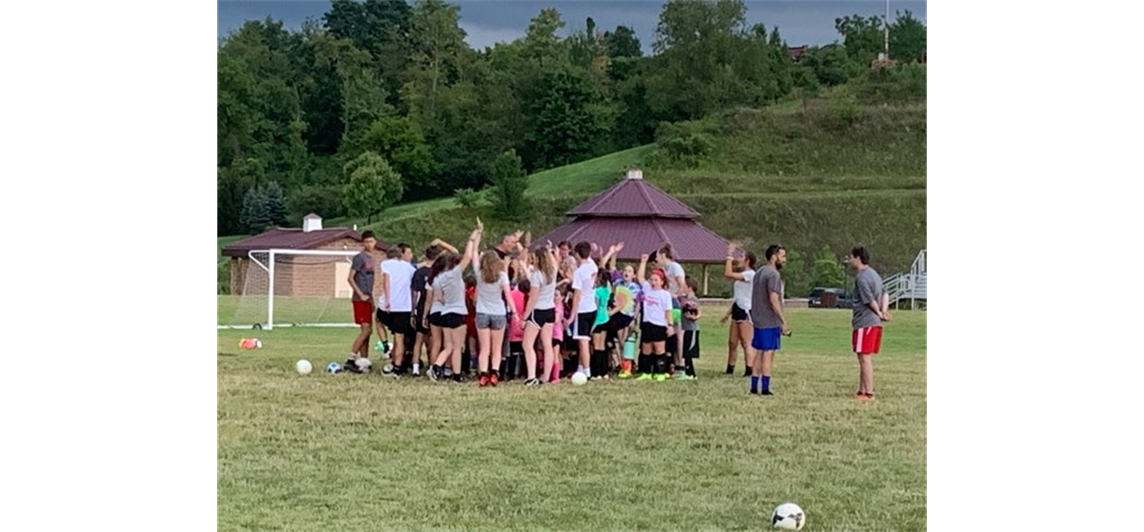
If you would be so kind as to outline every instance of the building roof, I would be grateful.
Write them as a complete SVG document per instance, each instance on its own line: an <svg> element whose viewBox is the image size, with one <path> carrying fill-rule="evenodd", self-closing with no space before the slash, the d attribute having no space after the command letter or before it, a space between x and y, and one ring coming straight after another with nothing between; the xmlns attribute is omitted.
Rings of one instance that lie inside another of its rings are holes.
<svg viewBox="0 0 1144 532"><path fill-rule="evenodd" d="M804 46L792 47L788 47L788 52L790 55L791 59L796 61L800 59L809 49L809 45L802 45Z"/></svg>
<svg viewBox="0 0 1144 532"><path fill-rule="evenodd" d="M652 216L664 218L684 218L689 219L698 217L700 214L687 205L641 178L625 178L603 192L567 212L571 216L643 217Z"/></svg>
<svg viewBox="0 0 1144 532"><path fill-rule="evenodd" d="M275 228L262 233L233 243L223 248L222 255L233 257L246 257L251 250L284 249L314 249L344 238L350 238L360 241L361 237L358 231L347 228L329 228L305 232L299 228ZM385 252L391 245L379 239L376 248Z"/></svg>
<svg viewBox="0 0 1144 532"><path fill-rule="evenodd" d="M619 260L638 261L643 253L649 254L659 249L665 243L671 243L677 262L722 263L725 259L728 241L693 220L676 218L580 217L534 240L534 246L550 241L554 243L564 240L572 242L587 241L596 243L605 250L610 246L623 241L625 246L618 256Z"/></svg>

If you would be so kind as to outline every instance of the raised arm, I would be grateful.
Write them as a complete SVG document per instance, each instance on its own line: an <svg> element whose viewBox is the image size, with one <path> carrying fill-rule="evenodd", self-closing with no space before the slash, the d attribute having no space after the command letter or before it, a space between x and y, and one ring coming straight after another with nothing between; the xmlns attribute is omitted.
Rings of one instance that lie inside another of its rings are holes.
<svg viewBox="0 0 1144 532"><path fill-rule="evenodd" d="M466 244L465 252L458 266L460 267L462 271L468 266L479 248L481 234L483 230L483 226L478 217L477 222L477 226L471 234Z"/></svg>
<svg viewBox="0 0 1144 532"><path fill-rule="evenodd" d="M642 286L646 281L645 275L647 263L649 258L649 254L642 254L637 272L637 278Z"/></svg>
<svg viewBox="0 0 1144 532"><path fill-rule="evenodd" d="M439 246L453 253L458 253L458 249L450 244L441 239L438 238L433 240L430 244L430 246Z"/></svg>
<svg viewBox="0 0 1144 532"><path fill-rule="evenodd" d="M624 242L620 242L620 243L610 246L608 252L602 257L601 261L601 265L605 266L614 259L618 252L622 250L624 246Z"/></svg>
<svg viewBox="0 0 1144 532"><path fill-rule="evenodd" d="M736 281L741 281L745 279L742 273L736 272L733 271L734 254L736 247L733 243L729 243L727 249L724 274L725 277Z"/></svg>

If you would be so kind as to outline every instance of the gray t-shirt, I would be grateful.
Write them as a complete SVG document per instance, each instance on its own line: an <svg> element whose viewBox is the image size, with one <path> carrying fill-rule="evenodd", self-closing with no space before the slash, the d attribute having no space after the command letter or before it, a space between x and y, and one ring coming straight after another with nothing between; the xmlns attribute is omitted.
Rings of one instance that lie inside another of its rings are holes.
<svg viewBox="0 0 1144 532"><path fill-rule="evenodd" d="M881 320L867 304L874 301L880 303L883 293L883 283L878 273L871 266L857 272L855 283L855 303L853 308L852 327L856 329L881 325Z"/></svg>
<svg viewBox="0 0 1144 532"><path fill-rule="evenodd" d="M768 264L757 270L753 280L750 315L754 328L778 328L782 326L782 321L775 312L770 302L770 293L778 293L781 303L783 295L781 275L775 267Z"/></svg>
<svg viewBox="0 0 1144 532"><path fill-rule="evenodd" d="M465 286L463 281L461 268L458 266L452 269L439 274L435 280L435 290L440 288L444 297L444 302L440 312L443 314L455 313L456 314L467 315L468 311L465 298Z"/></svg>
<svg viewBox="0 0 1144 532"><path fill-rule="evenodd" d="M498 316L505 316L507 312L504 300L504 287L510 286L507 272L501 271L496 281L492 283L487 283L479 271L477 277L476 306L476 312L479 314L486 314Z"/></svg>
<svg viewBox="0 0 1144 532"><path fill-rule="evenodd" d="M551 283L545 283L545 274L538 269L534 269L529 275L529 280L532 286L538 288L537 302L534 308L537 310L546 310L555 308L556 274L551 275Z"/></svg>
<svg viewBox="0 0 1144 532"><path fill-rule="evenodd" d="M351 266L354 282L360 291L372 297L375 275L375 270L376 264L374 258L368 253L363 251L353 257ZM352 294L352 301L358 301L362 300L356 291Z"/></svg>
<svg viewBox="0 0 1144 532"><path fill-rule="evenodd" d="M681 310L681 328L685 331L696 331L700 330L698 320L689 317L689 310L696 311L699 309L699 303L697 299L691 296L685 295L681 295L679 299Z"/></svg>

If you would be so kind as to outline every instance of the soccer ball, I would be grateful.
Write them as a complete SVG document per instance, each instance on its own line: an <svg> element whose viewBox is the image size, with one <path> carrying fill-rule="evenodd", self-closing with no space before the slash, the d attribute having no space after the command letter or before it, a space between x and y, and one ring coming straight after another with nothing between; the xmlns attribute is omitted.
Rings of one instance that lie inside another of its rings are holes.
<svg viewBox="0 0 1144 532"><path fill-rule="evenodd" d="M312 364L307 360L303 359L296 362L296 369L299 374L305 375L311 373L312 369Z"/></svg>
<svg viewBox="0 0 1144 532"><path fill-rule="evenodd" d="M571 381L574 385L579 386L583 385L588 382L588 377L583 373L578 371L571 376Z"/></svg>
<svg viewBox="0 0 1144 532"><path fill-rule="evenodd" d="M369 372L372 366L372 362L367 358L357 358L354 363L363 374Z"/></svg>
<svg viewBox="0 0 1144 532"><path fill-rule="evenodd" d="M805 523L805 515L802 509L796 504L788 502L780 505L774 510L772 517L772 525L777 528L791 530L801 530Z"/></svg>
<svg viewBox="0 0 1144 532"><path fill-rule="evenodd" d="M342 367L336 362L330 362L326 369L328 373L334 374L338 373L342 371Z"/></svg>

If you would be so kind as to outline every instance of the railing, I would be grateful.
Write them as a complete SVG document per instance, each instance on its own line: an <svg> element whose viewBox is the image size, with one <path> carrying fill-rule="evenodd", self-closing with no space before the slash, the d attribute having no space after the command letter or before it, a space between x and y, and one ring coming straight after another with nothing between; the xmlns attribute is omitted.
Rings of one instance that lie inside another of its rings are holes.
<svg viewBox="0 0 1144 532"><path fill-rule="evenodd" d="M908 273L899 273L884 279L884 292L888 295L891 305L903 299L920 300L927 300L927 250L922 250L914 260Z"/></svg>

